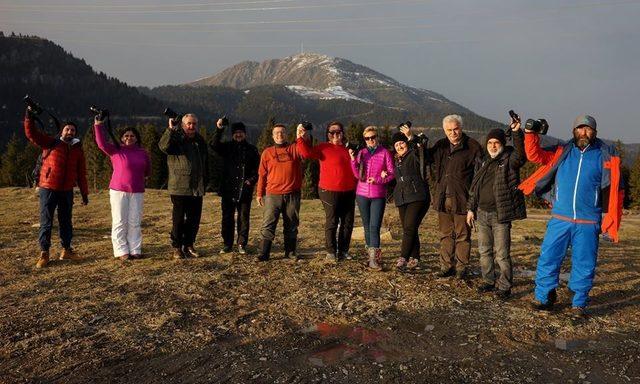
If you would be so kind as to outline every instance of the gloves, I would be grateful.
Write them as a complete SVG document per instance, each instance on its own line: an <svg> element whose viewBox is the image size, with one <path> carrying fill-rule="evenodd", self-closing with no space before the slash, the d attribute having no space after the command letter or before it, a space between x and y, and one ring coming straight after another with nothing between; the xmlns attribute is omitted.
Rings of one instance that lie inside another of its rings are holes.
<svg viewBox="0 0 640 384"><path fill-rule="evenodd" d="M88 195L84 194L82 194L82 205L88 205L89 202Z"/></svg>

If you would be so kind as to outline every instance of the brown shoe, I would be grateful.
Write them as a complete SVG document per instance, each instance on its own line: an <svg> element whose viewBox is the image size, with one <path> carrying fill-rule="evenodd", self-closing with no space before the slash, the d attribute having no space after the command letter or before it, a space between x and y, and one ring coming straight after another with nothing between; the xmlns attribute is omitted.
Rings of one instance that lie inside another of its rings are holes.
<svg viewBox="0 0 640 384"><path fill-rule="evenodd" d="M41 251L39 258L36 265L36 268L42 268L46 266L49 262L49 251Z"/></svg>
<svg viewBox="0 0 640 384"><path fill-rule="evenodd" d="M60 255L59 260L81 260L81 257L71 248L65 248L61 251Z"/></svg>
<svg viewBox="0 0 640 384"><path fill-rule="evenodd" d="M118 261L126 261L130 259L132 259L131 255L127 254L123 254L125 255L117 256L114 258Z"/></svg>
<svg viewBox="0 0 640 384"><path fill-rule="evenodd" d="M183 259L185 258L185 254L183 252L181 248L173 248L173 253L172 255L173 259Z"/></svg>
<svg viewBox="0 0 640 384"><path fill-rule="evenodd" d="M187 246L189 247L185 247L183 253L184 253L186 257L199 258L201 255L192 247L194 246Z"/></svg>

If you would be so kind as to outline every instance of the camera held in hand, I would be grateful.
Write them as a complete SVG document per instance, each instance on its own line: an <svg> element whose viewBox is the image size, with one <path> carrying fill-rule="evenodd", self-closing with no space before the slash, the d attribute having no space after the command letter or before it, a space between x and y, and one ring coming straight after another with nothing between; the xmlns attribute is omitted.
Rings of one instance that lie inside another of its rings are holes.
<svg viewBox="0 0 640 384"><path fill-rule="evenodd" d="M179 114L170 108L168 107L164 110L163 114L167 117L172 120L177 124L181 121L183 115Z"/></svg>
<svg viewBox="0 0 640 384"><path fill-rule="evenodd" d="M109 116L109 111L106 109L101 109L94 105L93 105L89 107L90 111L94 114L97 120L102 121Z"/></svg>
<svg viewBox="0 0 640 384"><path fill-rule="evenodd" d="M397 129L399 129L404 126L408 127L406 128L411 128L412 126L412 122L410 121L405 121L407 122L400 123L397 127Z"/></svg>
<svg viewBox="0 0 640 384"><path fill-rule="evenodd" d="M300 123L305 130L308 131L313 130L313 126L311 122L302 120Z"/></svg>
<svg viewBox="0 0 640 384"><path fill-rule="evenodd" d="M508 128L504 131L506 139L507 138L511 138L512 134L511 124L516 123L520 123L521 119L519 115L512 110L509 110L508 113L512 121Z"/></svg>
<svg viewBox="0 0 640 384"><path fill-rule="evenodd" d="M549 126L547 121L544 119L538 119L536 120L532 119L528 119L525 123L524 127L525 131L531 131L535 132L539 134L546 135L548 131Z"/></svg>
<svg viewBox="0 0 640 384"><path fill-rule="evenodd" d="M28 95L24 95L26 96L22 99L27 105L30 109L30 113L34 115L40 115L43 111L42 107L34 100Z"/></svg>
<svg viewBox="0 0 640 384"><path fill-rule="evenodd" d="M227 116L225 115L220 118L221 120L221 125L224 127L228 127L229 125L229 120Z"/></svg>
<svg viewBox="0 0 640 384"><path fill-rule="evenodd" d="M362 149L362 145L356 142L347 142L346 141L345 146L348 150L352 150L357 153Z"/></svg>
<svg viewBox="0 0 640 384"><path fill-rule="evenodd" d="M421 147L426 147L429 141L429 139L425 133L420 133L416 135L414 140L418 143L416 144Z"/></svg>

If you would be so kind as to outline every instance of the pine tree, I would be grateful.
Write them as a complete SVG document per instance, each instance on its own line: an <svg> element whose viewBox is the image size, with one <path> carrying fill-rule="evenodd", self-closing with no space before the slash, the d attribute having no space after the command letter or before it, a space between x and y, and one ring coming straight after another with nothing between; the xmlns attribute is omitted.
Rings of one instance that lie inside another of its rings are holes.
<svg viewBox="0 0 640 384"><path fill-rule="evenodd" d="M272 135L273 126L275 125L275 117L271 116L268 120L266 126L262 131L257 141L256 146L261 154L263 150L273 144Z"/></svg>
<svg viewBox="0 0 640 384"><path fill-rule="evenodd" d="M161 135L156 126L152 124L146 124L144 125L138 125L137 128L141 134L142 145L149 155L151 167L151 173L146 183L147 187L158 189L162 188L166 181L168 175L166 159L166 155L160 151L158 145Z"/></svg>
<svg viewBox="0 0 640 384"><path fill-rule="evenodd" d="M346 129L345 136L346 141L350 143L356 143L360 145L363 143L363 132L365 127L363 123L359 122L350 122Z"/></svg>
<svg viewBox="0 0 640 384"><path fill-rule="evenodd" d="M110 180L111 172L111 164L110 160L98 147L95 140L94 130L92 128L87 130L83 138L83 143L82 143L86 161L87 173L87 180L89 184L89 187L95 191L102 189L107 188Z"/></svg>
<svg viewBox="0 0 640 384"><path fill-rule="evenodd" d="M20 172L20 167L19 163L20 159L20 155L24 147L14 132L7 144L6 149L0 158L0 184L4 186L18 186L24 179Z"/></svg>

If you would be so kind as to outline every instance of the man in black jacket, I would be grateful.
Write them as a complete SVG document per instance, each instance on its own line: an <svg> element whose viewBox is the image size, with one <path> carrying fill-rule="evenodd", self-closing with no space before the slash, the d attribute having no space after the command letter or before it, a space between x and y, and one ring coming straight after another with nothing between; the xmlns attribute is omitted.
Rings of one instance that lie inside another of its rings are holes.
<svg viewBox="0 0 640 384"><path fill-rule="evenodd" d="M512 263L510 253L511 236L510 232L512 221L526 218L526 210L523 192L518 187L520 180L519 170L526 162L526 156L524 146L524 136L520 128L520 121L513 120L511 126L514 146L506 146L506 139L504 131L500 129L494 129L488 133L486 146L489 157L485 160L473 179L468 204L467 223L471 226L476 223L478 230L478 247L483 280L483 284L478 289L480 293L495 291L497 282L496 296L501 299L506 299L511 295L512 277ZM500 274L496 283L496 278L494 266L494 258L500 268Z"/></svg>
<svg viewBox="0 0 640 384"><path fill-rule="evenodd" d="M217 128L210 147L223 158L222 178L219 193L222 198L221 202L222 214L222 234L224 245L220 253L226 253L231 252L234 241L234 231L236 227L235 215L237 211L237 237L238 250L239 254L245 254L248 239L251 203L253 196L253 190L258 178L257 171L260 159L257 148L246 141L246 126L241 122L231 123L232 141L221 142L222 135L226 124L225 119L219 119L216 124Z"/></svg>
<svg viewBox="0 0 640 384"><path fill-rule="evenodd" d="M476 169L480 167L482 156L482 148L479 143L462 132L463 123L461 115L448 115L443 120L443 127L446 137L436 142L430 151L434 168L435 178L434 208L438 213L439 228L441 233L440 260L440 270L437 277L447 277L455 275L458 279L465 279L469 262L471 242L471 235L470 228L466 221L468 192Z"/></svg>

